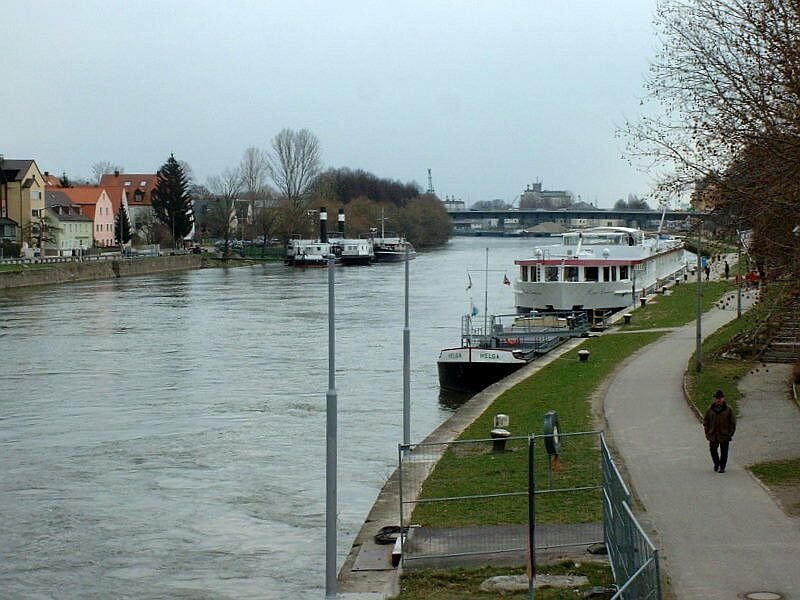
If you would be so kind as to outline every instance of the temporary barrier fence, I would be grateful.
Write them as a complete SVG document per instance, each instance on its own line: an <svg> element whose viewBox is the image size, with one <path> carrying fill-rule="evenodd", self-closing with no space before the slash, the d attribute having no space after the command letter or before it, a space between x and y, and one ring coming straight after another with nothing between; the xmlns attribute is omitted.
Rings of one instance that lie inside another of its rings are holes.
<svg viewBox="0 0 800 600"><path fill-rule="evenodd" d="M543 553L585 548L597 543L605 542L618 590L616 598L661 599L657 552L632 513L630 495L615 465L601 432L562 433L557 430L551 434L403 445L399 445L399 472L402 560L405 569L482 566L487 564L524 565L529 560L535 574L536 557ZM562 523L565 506L576 522Z"/></svg>

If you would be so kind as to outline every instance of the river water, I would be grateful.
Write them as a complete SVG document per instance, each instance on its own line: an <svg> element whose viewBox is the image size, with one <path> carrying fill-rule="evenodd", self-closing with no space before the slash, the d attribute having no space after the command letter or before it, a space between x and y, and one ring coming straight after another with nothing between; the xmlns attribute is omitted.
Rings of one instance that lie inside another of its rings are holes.
<svg viewBox="0 0 800 600"><path fill-rule="evenodd" d="M271 264L35 288L0 290L0 598L193 598L321 598L324 589L325 439L328 346L327 269L302 270ZM336 268L336 385L338 396L338 561L340 565L384 481L396 466L398 442L402 440L404 264ZM411 264L411 441L420 441L451 413L460 398L440 395L435 367L439 349L458 344L460 317L474 303L483 314L486 249L489 245L489 313L513 312L513 293L502 276L515 277L513 259L532 255L533 241L522 239L455 238L446 248L419 254Z"/></svg>

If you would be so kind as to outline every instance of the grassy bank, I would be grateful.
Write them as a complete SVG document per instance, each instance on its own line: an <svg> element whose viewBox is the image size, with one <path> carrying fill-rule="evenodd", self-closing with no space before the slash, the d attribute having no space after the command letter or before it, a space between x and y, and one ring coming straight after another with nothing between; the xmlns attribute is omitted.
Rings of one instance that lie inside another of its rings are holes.
<svg viewBox="0 0 800 600"><path fill-rule="evenodd" d="M636 310L630 325L621 325L621 330L626 331L646 329L661 327L675 327L683 325L693 320L696 316L697 298L697 281L682 283L671 288L667 295L661 296L656 296L643 307ZM701 282L702 306L703 313L708 310L728 291L733 287L730 282L720 281Z"/></svg>
<svg viewBox="0 0 800 600"><path fill-rule="evenodd" d="M502 413L510 416L510 431L516 435L542 432L544 413L554 409L559 415L562 433L592 431L591 396L598 385L628 356L659 338L662 333L650 332L627 335L603 336L586 340L581 346L566 353L524 381L499 396L492 405L458 437L462 440L487 439L495 413ZM527 441L519 440L509 444L508 452L492 453L490 443L450 446L426 481L420 497L426 499L496 493L519 493L527 490ZM521 523L527 522L527 498L523 495L488 499L425 503L417 506L412 517L412 522L430 526L458 526ZM556 476L556 487L595 485L599 482L596 437L578 439L568 437L564 443L561 472ZM572 523L597 521L602 517L596 490L575 494L544 495L537 503L537 514L541 522ZM537 481L547 482L546 453L540 452L536 471ZM579 349L590 350L589 362L580 362L577 355Z"/></svg>
<svg viewBox="0 0 800 600"><path fill-rule="evenodd" d="M776 285L762 293L761 300L739 318L728 323L706 338L702 344L703 360L702 370L699 374L695 370L695 358L694 353L688 362L686 378L686 389L691 403L702 415L709 406L714 392L718 389L725 390L726 402L736 409L740 394L737 388L737 383L753 366L753 361L760 351L761 336L757 333L764 328L764 324L777 303L781 301L784 290Z"/></svg>
<svg viewBox="0 0 800 600"><path fill-rule="evenodd" d="M456 569L444 571L412 571L403 574L401 578L401 591L398 600L428 600L432 598L439 600L488 600L498 598L498 593L480 592L479 587L483 581L493 576L525 574L524 568L494 568L488 567L480 569ZM585 575L589 580L589 584L576 589L584 589L596 586L608 587L613 584L613 577L609 566L588 562L576 563L569 561L560 564L543 567L539 571L553 575ZM536 589L536 598L540 600L573 600L581 595L574 588L556 589ZM527 591L502 593L502 598L510 600L529 598Z"/></svg>

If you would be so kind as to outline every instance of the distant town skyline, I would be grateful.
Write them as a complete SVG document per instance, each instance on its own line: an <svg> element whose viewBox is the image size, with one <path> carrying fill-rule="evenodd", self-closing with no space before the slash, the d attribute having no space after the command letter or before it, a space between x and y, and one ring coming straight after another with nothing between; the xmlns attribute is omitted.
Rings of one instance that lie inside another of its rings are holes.
<svg viewBox="0 0 800 600"><path fill-rule="evenodd" d="M0 91L3 120L0 153L15 159L34 158L43 171L90 179L92 163L110 160L132 173L156 171L172 153L191 166L198 184L237 164L247 146L269 149L270 139L283 128L309 129L319 138L325 168L353 168L427 188L430 167L436 194L472 203L497 199L513 204L530 183L541 182L547 190L568 190L583 201L607 208L631 193L646 197L653 179L622 159L624 141L616 138L616 128L637 115L648 65L657 48L652 22L656 0L578 2L560 6L549 2L407 2L400 5L348 1L332 4L308 1L232 2L224 7L206 0L128 3L90 0L72 4L37 0L4 8L6 26L0 45L7 69ZM33 14L37 36L30 29Z"/></svg>

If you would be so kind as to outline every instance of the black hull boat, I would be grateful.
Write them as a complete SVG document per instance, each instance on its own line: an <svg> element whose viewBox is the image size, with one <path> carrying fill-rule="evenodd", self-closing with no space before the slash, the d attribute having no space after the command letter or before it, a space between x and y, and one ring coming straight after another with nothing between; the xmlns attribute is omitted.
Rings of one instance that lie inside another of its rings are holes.
<svg viewBox="0 0 800 600"><path fill-rule="evenodd" d="M570 338L583 335L590 328L586 313L579 311L554 311L545 313L534 312L527 315L494 315L477 325L471 315L462 316L462 346L444 349L440 353L437 363L440 387L443 389L474 394L503 379ZM512 323L504 326L503 319Z"/></svg>
<svg viewBox="0 0 800 600"><path fill-rule="evenodd" d="M527 358L518 358L508 351L488 350L477 348L455 348L443 350L442 355L451 357L443 360L441 356L437 364L440 387L447 390L473 394L478 392L515 372L532 360L533 356Z"/></svg>

